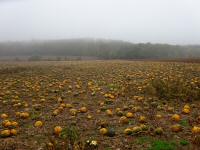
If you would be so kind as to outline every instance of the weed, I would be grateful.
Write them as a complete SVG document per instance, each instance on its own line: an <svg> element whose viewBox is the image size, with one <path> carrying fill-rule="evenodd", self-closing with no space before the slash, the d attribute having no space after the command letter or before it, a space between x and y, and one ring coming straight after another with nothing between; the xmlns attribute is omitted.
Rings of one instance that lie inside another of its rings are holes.
<svg viewBox="0 0 200 150"><path fill-rule="evenodd" d="M180 143L180 145L184 146L189 145L189 142L185 140L181 140Z"/></svg>
<svg viewBox="0 0 200 150"><path fill-rule="evenodd" d="M176 150L176 144L174 142L170 142L158 140L157 140L153 142L151 146L148 150Z"/></svg>
<svg viewBox="0 0 200 150"><path fill-rule="evenodd" d="M77 141L80 140L80 135L77 128L74 126L69 126L71 127L64 128L61 134L61 138L68 140L69 140L72 145Z"/></svg>
<svg viewBox="0 0 200 150"><path fill-rule="evenodd" d="M189 125L188 121L189 120L185 119L180 121L180 125L185 126L183 127L188 127Z"/></svg>

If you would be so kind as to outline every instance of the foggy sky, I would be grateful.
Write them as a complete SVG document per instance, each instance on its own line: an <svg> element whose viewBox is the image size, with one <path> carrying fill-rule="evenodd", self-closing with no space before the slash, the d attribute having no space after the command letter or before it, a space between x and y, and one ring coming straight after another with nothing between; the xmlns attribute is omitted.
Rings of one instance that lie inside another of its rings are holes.
<svg viewBox="0 0 200 150"><path fill-rule="evenodd" d="M14 40L15 41L26 40L57 39L80 38L100 38L122 40L136 43L141 42L180 44L200 44L200 0L0 0L0 41Z"/></svg>

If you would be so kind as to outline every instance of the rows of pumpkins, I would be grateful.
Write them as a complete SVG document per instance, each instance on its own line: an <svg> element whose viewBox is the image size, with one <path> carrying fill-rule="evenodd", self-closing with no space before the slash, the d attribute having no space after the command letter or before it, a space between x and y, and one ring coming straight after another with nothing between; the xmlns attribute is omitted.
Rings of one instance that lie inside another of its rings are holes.
<svg viewBox="0 0 200 150"><path fill-rule="evenodd" d="M8 114L4 113L0 116L2 120L2 126L3 128L0 133L0 136L5 138L7 137L16 136L18 133L19 122L10 120ZM144 123L147 123L147 117L143 115L140 115L138 119L140 125L136 126L130 127L125 128L123 132L126 135L134 134L138 134L149 130L149 127ZM64 110L64 108L68 108L69 110L70 115L75 116L79 113L87 113L88 111L87 107L82 107L78 109L73 108L73 105L68 103L66 104L62 101L58 108L55 109L52 113L53 116L56 116ZM130 119L135 117L133 112L128 112L124 115L123 111L119 108L115 108L115 113L110 108L105 111L106 115L111 117L116 114L118 116L120 116L119 121L120 124L127 124L128 126ZM115 136L115 130L112 130L114 129L108 127L108 123L105 121L100 121L99 126L100 126L99 131L100 134L106 136L111 136L109 137ZM183 130L182 126L178 123L181 119L181 114L174 114L170 117L172 121L176 122L175 124L171 126L171 131L175 132L179 132ZM27 112L16 112L16 118L24 119L28 119L31 115ZM182 113L185 115L190 114L191 110L191 107L187 104L182 108ZM63 130L61 126L55 126L53 130L53 133L57 136L59 136ZM193 126L191 129L192 134L196 134L194 135L200 134L200 127L198 126ZM40 128L45 124L42 120L36 120L33 127ZM164 133L164 129L162 127L158 127L154 129L154 133L158 135L160 135ZM155 119L162 119L163 115L158 114L156 116L155 114ZM93 115L87 114L87 119L91 119ZM101 106L104 103L100 103Z"/></svg>

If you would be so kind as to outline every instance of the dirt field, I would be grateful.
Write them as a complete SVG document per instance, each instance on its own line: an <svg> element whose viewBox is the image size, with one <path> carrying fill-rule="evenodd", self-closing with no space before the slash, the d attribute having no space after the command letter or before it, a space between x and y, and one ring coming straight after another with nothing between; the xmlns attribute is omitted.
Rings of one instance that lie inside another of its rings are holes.
<svg viewBox="0 0 200 150"><path fill-rule="evenodd" d="M175 62L154 62L132 61L69 61L65 62L0 62L0 130L1 134L0 139L0 150L44 150L70 149L79 150L91 150L95 149L104 150L174 150L178 149L183 150L199 150L200 144L200 64Z"/></svg>

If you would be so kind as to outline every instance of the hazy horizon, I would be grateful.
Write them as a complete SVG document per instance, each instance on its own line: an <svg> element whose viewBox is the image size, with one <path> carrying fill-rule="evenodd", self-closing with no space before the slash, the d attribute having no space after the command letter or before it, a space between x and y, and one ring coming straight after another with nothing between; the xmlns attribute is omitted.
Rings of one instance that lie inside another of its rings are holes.
<svg viewBox="0 0 200 150"><path fill-rule="evenodd" d="M42 40L72 39L87 38L107 39L127 41L133 43L162 43L183 45L192 44L200 44L200 1L196 0L168 0L170 1L152 0L148 1L144 0L100 0L102 1L96 0L58 0L60 1L52 0L0 0L0 41L19 41Z"/></svg>

